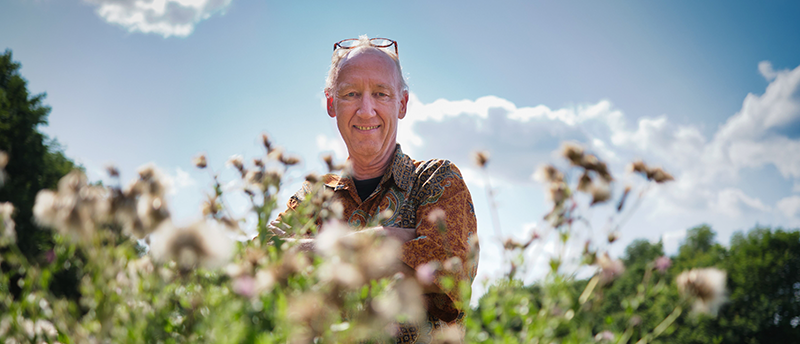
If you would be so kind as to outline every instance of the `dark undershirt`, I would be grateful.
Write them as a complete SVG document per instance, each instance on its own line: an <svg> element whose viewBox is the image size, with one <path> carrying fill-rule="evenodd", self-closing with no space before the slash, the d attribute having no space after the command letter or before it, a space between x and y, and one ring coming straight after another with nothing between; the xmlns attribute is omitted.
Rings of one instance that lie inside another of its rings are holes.
<svg viewBox="0 0 800 344"><path fill-rule="evenodd" d="M383 176L375 178L365 180L361 180L353 179L356 188L359 196L362 202L364 201L372 194L379 184Z"/></svg>

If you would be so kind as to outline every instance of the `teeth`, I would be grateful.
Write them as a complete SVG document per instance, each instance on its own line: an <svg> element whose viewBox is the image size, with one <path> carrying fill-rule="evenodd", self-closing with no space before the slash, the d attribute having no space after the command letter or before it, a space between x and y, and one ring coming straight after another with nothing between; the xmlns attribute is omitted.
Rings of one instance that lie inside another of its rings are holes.
<svg viewBox="0 0 800 344"><path fill-rule="evenodd" d="M355 125L354 127L355 127L360 130L367 130L376 129L380 126L379 125L375 126L369 126L367 127L363 126L359 126Z"/></svg>

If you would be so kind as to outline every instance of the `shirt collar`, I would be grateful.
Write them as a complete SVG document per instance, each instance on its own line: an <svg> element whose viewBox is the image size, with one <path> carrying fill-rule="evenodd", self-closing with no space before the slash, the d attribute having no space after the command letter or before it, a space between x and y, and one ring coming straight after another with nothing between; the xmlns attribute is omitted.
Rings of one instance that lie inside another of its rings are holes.
<svg viewBox="0 0 800 344"><path fill-rule="evenodd" d="M409 188L414 170L414 165L412 159L407 155L402 152L399 142L396 146L395 153L391 164L381 180L380 183L382 185L390 180L394 180L394 183L400 188L405 191ZM348 189L353 187L352 179L348 173L344 172L341 178L332 179L326 182L328 186L333 187L335 192L341 189Z"/></svg>

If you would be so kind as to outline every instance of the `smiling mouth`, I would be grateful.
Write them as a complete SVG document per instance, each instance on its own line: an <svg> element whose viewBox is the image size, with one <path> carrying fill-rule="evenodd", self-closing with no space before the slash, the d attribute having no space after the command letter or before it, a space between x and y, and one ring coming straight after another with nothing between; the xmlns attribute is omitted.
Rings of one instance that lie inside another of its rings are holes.
<svg viewBox="0 0 800 344"><path fill-rule="evenodd" d="M352 127L354 127L359 130L369 130L376 129L380 127L380 125L372 126L361 126L355 125Z"/></svg>

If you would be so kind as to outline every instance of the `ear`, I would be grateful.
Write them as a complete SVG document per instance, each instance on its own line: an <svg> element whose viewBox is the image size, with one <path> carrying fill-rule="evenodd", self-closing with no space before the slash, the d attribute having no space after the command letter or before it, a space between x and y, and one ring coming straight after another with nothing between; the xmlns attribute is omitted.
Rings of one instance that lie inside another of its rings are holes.
<svg viewBox="0 0 800 344"><path fill-rule="evenodd" d="M403 119L405 117L407 109L407 105L409 98L409 96L408 91L403 91L403 95L401 101L400 99L401 105L400 110L398 116L399 119Z"/></svg>
<svg viewBox="0 0 800 344"><path fill-rule="evenodd" d="M326 100L326 107L328 114L331 118L335 118L336 116L335 110L333 104L333 96L327 91L325 92Z"/></svg>

